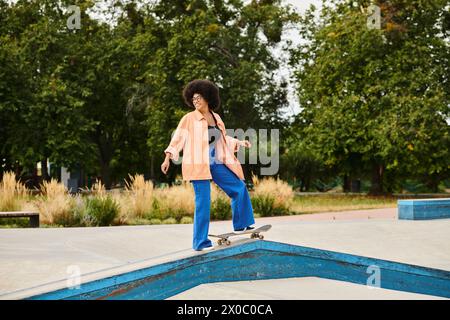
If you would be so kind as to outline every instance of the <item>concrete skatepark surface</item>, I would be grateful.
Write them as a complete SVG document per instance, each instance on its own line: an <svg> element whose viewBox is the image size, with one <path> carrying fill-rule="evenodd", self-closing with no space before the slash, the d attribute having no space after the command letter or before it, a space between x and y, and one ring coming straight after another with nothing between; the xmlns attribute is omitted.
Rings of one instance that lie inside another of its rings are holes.
<svg viewBox="0 0 450 320"><path fill-rule="evenodd" d="M69 277L74 268L80 272L82 283L182 258L204 253L191 250L192 234L192 225L152 225L147 226L124 226L87 228L0 229L0 299L20 299L61 288L67 287ZM261 218L255 219L258 225L271 223L274 227L265 235L267 240L377 258L450 271L450 219L419 221L397 220L397 208L389 208L282 217ZM390 290L369 288L365 286L318 278L284 279L206 284L191 289L172 297L172 299L203 299L206 291L211 299L226 299L227 296L234 299L425 299L435 297ZM210 233L223 233L231 231L231 221L211 222ZM234 237L232 246L250 240L248 236ZM282 288L278 293L268 288Z"/></svg>
<svg viewBox="0 0 450 320"><path fill-rule="evenodd" d="M168 300L194 300L198 299L205 300L269 300L273 299L280 300L333 300L337 299L348 300L426 300L440 300L446 298L411 293L372 287L340 281L325 279L314 277L305 277L303 278L292 278L286 279L268 280L229 282L225 282L201 285L169 298Z"/></svg>

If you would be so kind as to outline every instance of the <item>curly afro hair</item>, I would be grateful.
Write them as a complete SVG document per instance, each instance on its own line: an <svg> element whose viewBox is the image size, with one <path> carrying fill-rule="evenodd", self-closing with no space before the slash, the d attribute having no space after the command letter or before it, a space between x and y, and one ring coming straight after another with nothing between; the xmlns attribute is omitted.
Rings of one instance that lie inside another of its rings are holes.
<svg viewBox="0 0 450 320"><path fill-rule="evenodd" d="M218 110L221 104L219 93L219 89L214 83L209 80L195 79L186 85L183 90L183 98L185 103L191 108L196 109L192 102L192 98L195 93L199 94L207 101L209 109L214 111Z"/></svg>

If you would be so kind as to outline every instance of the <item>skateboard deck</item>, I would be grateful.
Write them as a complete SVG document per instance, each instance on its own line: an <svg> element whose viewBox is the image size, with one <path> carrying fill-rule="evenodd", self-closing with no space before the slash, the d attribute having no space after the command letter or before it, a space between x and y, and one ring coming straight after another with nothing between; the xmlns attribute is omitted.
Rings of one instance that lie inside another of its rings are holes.
<svg viewBox="0 0 450 320"><path fill-rule="evenodd" d="M232 243L227 239L233 236L245 235L246 234L251 234L250 239L254 239L258 238L262 240L265 237L260 233L265 232L266 232L273 226L269 225L263 225L263 226L250 230L246 231L242 233L237 233L233 232L222 234L216 235L212 234L208 234L208 236L219 238L217 242L219 246L223 244L229 245Z"/></svg>

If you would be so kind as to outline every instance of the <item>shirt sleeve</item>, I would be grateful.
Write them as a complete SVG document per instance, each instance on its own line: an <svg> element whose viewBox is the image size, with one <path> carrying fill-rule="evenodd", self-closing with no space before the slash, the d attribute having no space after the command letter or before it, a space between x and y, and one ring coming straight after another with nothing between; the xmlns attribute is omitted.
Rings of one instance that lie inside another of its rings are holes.
<svg viewBox="0 0 450 320"><path fill-rule="evenodd" d="M239 151L241 145L242 145L240 140L237 139L226 135L225 138L227 145L230 150L234 152L234 153Z"/></svg>
<svg viewBox="0 0 450 320"><path fill-rule="evenodd" d="M179 153L183 150L188 135L187 120L187 116L185 115L180 121L177 127L173 136L172 137L168 147L164 150L165 153L169 152L170 156L170 159L172 159L176 161L179 159Z"/></svg>
<svg viewBox="0 0 450 320"><path fill-rule="evenodd" d="M239 151L239 150L242 145L242 141L239 140L239 139L232 137L228 135L225 135L225 139L228 149L234 153ZM225 129L225 127L224 123L222 120L219 115L219 119L222 123Z"/></svg>

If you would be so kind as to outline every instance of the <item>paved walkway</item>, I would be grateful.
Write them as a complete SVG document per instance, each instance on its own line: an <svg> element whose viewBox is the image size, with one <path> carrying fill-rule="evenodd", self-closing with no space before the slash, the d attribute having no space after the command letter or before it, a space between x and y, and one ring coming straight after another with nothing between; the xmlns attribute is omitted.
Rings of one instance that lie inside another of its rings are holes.
<svg viewBox="0 0 450 320"><path fill-rule="evenodd" d="M363 210L343 211L329 212L309 214L305 214L289 216L275 217L262 218L269 223L276 222L289 223L293 221L323 221L346 220L356 220L379 219L397 219L397 208L384 208L382 209L369 209Z"/></svg>
<svg viewBox="0 0 450 320"><path fill-rule="evenodd" d="M70 272L79 268L83 281L89 281L202 253L191 251L192 233L192 225L153 225L151 226L135 226L78 228L0 229L0 299L17 299L63 287ZM287 243L413 264L446 270L450 270L450 219L422 221L396 220L396 209L375 209L356 212L345 212L298 216L263 218L255 219L258 225L270 223L274 226L265 239ZM210 233L221 233L230 231L232 221L211 222ZM293 289L291 299L302 297ZM238 237L234 242L247 241L248 237ZM330 220L329 216L337 216L336 220ZM310 287L305 279L306 288Z"/></svg>

